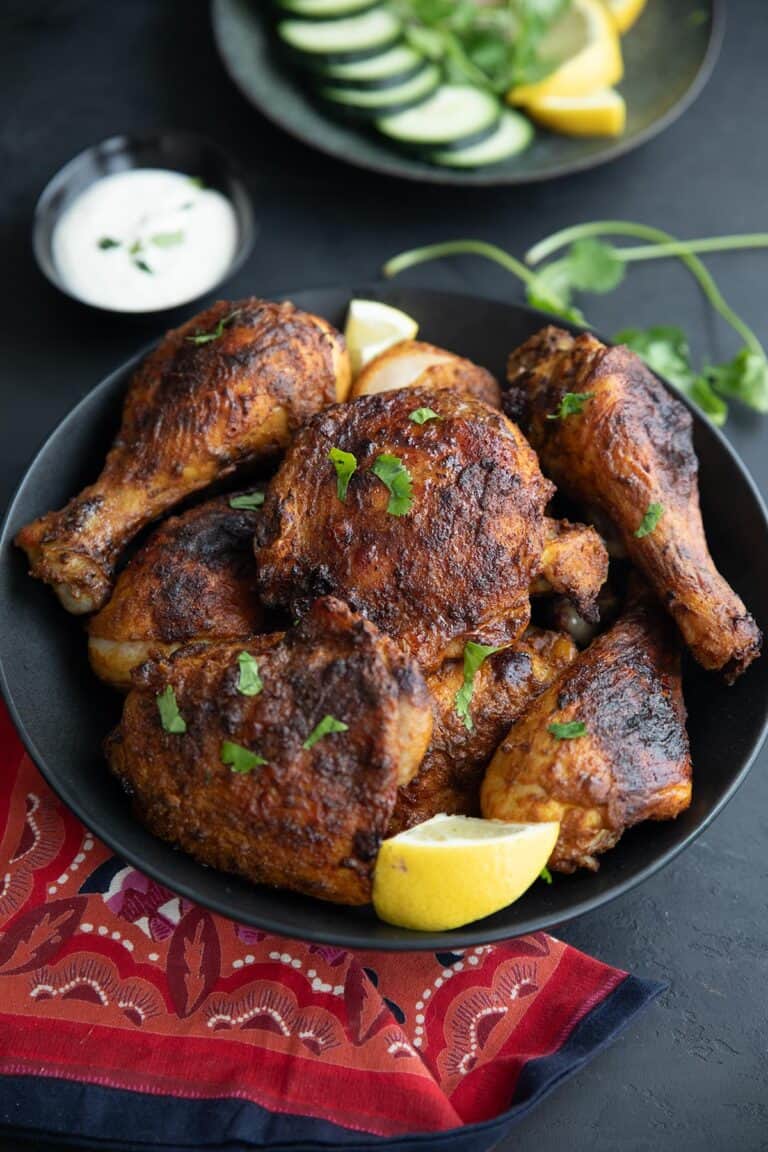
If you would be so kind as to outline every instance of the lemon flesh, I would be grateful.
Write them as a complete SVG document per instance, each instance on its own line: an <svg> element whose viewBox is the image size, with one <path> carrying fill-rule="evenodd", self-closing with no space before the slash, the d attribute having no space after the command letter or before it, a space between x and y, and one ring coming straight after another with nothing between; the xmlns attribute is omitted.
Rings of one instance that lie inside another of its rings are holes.
<svg viewBox="0 0 768 1152"><path fill-rule="evenodd" d="M647 0L603 0L610 12L620 34L625 34L635 23L646 6Z"/></svg>
<svg viewBox="0 0 768 1152"><path fill-rule="evenodd" d="M559 822L517 824L471 817L438 815L425 822L382 842L374 871L373 904L379 917L389 923L414 930L437 931L455 928L485 917L509 905L521 896L539 876L554 848L559 832Z"/></svg>
<svg viewBox="0 0 768 1152"><path fill-rule="evenodd" d="M526 112L538 123L554 132L572 136L618 136L623 133L626 123L626 105L623 97L613 89L606 89L581 97L544 97L527 105Z"/></svg>
<svg viewBox="0 0 768 1152"><path fill-rule="evenodd" d="M623 72L623 62L618 31L615 21L601 0L575 0L569 10L552 28L541 43L542 59L550 58L563 61L548 75L536 83L514 86L506 97L512 104L525 105L545 97L577 97L610 87L621 79Z"/></svg>
<svg viewBox="0 0 768 1152"><path fill-rule="evenodd" d="M377 301L353 299L349 305L344 335L349 353L353 376L358 374L366 364L380 354L401 341L414 339L418 332L418 324L414 319L398 309Z"/></svg>

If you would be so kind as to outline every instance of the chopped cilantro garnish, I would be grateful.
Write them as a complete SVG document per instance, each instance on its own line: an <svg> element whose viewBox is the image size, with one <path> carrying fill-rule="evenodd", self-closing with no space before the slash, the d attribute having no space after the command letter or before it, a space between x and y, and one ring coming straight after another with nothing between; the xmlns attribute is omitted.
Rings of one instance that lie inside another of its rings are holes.
<svg viewBox="0 0 768 1152"><path fill-rule="evenodd" d="M443 419L439 414L429 407L420 407L411 412L408 419L416 424L421 425L429 421Z"/></svg>
<svg viewBox="0 0 768 1152"><path fill-rule="evenodd" d="M464 650L463 683L455 698L455 710L468 730L473 730L474 726L469 710L474 690L474 682L476 674L485 659L501 650L502 646L487 646L468 640Z"/></svg>
<svg viewBox="0 0 768 1152"><path fill-rule="evenodd" d="M569 722L554 722L549 725L547 730L555 739L562 740L569 740L579 738L583 736L587 733L587 728L585 723L581 721L571 721Z"/></svg>
<svg viewBox="0 0 768 1152"><path fill-rule="evenodd" d="M247 774L258 766L264 765L268 762L261 756L242 746L229 741L222 741L220 755L221 763L230 767L232 772L240 774Z"/></svg>
<svg viewBox="0 0 768 1152"><path fill-rule="evenodd" d="M390 495L386 510L390 515L399 516L407 514L413 505L411 477L406 467L397 456L390 454L379 455L370 470L382 481L389 491Z"/></svg>
<svg viewBox="0 0 768 1152"><path fill-rule="evenodd" d="M328 734L344 732L348 730L348 725L338 720L329 714L326 714L316 726L304 742L302 746L304 750L309 750L321 739Z"/></svg>
<svg viewBox="0 0 768 1152"><path fill-rule="evenodd" d="M241 651L238 656L239 674L237 689L241 694L248 696L255 696L263 690L263 683L259 673L258 663L254 657L246 651Z"/></svg>
<svg viewBox="0 0 768 1152"><path fill-rule="evenodd" d="M187 725L178 708L174 690L171 685L167 685L163 691L156 696L158 709L163 729L167 732L175 734L186 733Z"/></svg>
<svg viewBox="0 0 768 1152"><path fill-rule="evenodd" d="M657 526L665 511L664 506L660 503L653 502L649 505L638 529L634 532L634 536L639 539L649 535Z"/></svg>
<svg viewBox="0 0 768 1152"><path fill-rule="evenodd" d="M564 419L572 415L577 415L582 413L585 403L593 397L595 393L578 393L566 392L563 396L556 412L546 416L548 420Z"/></svg>
<svg viewBox="0 0 768 1152"><path fill-rule="evenodd" d="M229 499L229 507L235 510L254 510L262 506L265 500L265 494L262 492L255 492L234 496Z"/></svg>
<svg viewBox="0 0 768 1152"><path fill-rule="evenodd" d="M197 333L191 336L187 336L186 340L196 345L204 345L217 340L221 338L224 332L234 321L240 314L241 309L237 309L226 316L221 318L214 329L209 332Z"/></svg>
<svg viewBox="0 0 768 1152"><path fill-rule="evenodd" d="M353 454L334 447L329 452L329 460L333 463L337 478L337 496L340 501L345 502L350 479L357 469L357 460Z"/></svg>

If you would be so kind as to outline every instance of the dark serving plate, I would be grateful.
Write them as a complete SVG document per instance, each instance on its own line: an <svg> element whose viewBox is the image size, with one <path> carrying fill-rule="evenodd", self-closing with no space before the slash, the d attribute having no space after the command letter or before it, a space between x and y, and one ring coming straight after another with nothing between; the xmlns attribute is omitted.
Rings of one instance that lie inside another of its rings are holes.
<svg viewBox="0 0 768 1152"><path fill-rule="evenodd" d="M619 87L628 104L626 132L618 139L602 137L569 138L538 129L533 145L518 157L485 169L462 171L445 169L403 154L381 137L332 117L307 95L294 70L286 66L270 29L269 4L259 0L212 0L212 17L216 42L227 71L247 99L275 124L305 143L343 161L387 175L433 184L486 186L522 184L563 176L594 167L631 151L669 126L698 96L712 73L722 42L725 19L725 0L649 0L637 23L622 40L626 74Z"/></svg>
<svg viewBox="0 0 768 1152"><path fill-rule="evenodd" d="M406 950L480 944L551 926L596 908L636 886L674 858L711 822L742 782L765 736L768 719L768 657L762 657L733 687L689 664L684 680L694 767L693 806L674 822L645 824L627 832L616 849L604 856L599 873L556 878L551 886L537 882L517 903L487 919L451 932L420 934L379 923L371 908L344 908L246 882L204 867L148 833L133 816L127 799L108 772L99 747L119 714L120 698L96 680L89 667L82 623L62 610L49 588L27 577L24 555L11 545L17 528L48 509L57 508L97 474L117 426L121 401L138 356L103 381L74 408L45 443L30 466L10 506L0 539L0 684L29 753L62 800L120 856L175 891L236 920L290 936L357 947ZM754 483L723 436L702 418L695 414L695 444L700 463L702 505L713 555L720 569L742 595L764 629L768 623L768 518ZM421 337L480 362L502 377L508 352L547 322L540 312L492 300L418 290L369 288L305 291L293 297L296 303L342 325L348 300L354 295L378 296L413 315L421 324Z"/></svg>

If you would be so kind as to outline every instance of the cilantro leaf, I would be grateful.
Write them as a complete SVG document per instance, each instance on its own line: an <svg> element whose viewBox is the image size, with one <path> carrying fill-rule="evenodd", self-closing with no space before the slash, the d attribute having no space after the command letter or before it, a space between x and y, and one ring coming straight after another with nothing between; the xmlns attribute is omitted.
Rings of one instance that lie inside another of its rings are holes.
<svg viewBox="0 0 768 1152"><path fill-rule="evenodd" d="M581 721L571 721L569 722L553 722L548 726L547 730L556 740L568 740L580 738L587 733L587 728L585 723Z"/></svg>
<svg viewBox="0 0 768 1152"><path fill-rule="evenodd" d="M143 258L137 258L132 261L134 265L137 269L149 274L154 274L153 270Z"/></svg>
<svg viewBox="0 0 768 1152"><path fill-rule="evenodd" d="M653 532L664 514L665 509L661 503L653 502L648 507L638 528L633 534L638 539L643 538Z"/></svg>
<svg viewBox="0 0 768 1152"><path fill-rule="evenodd" d="M526 286L526 297L529 304L540 310L552 313L577 324L584 323L585 318L579 309L571 304L572 287L568 259L551 262L541 269Z"/></svg>
<svg viewBox="0 0 768 1152"><path fill-rule="evenodd" d="M619 252L614 246L594 238L582 238L571 245L565 258L567 265L570 283L573 288L597 294L603 294L613 291L623 280L626 274L626 264Z"/></svg>
<svg viewBox="0 0 768 1152"><path fill-rule="evenodd" d="M472 732L474 725L469 709L474 691L474 682L477 672L486 658L502 650L503 646L489 646L480 644L469 640L465 645L463 663L463 684L456 694L455 699L455 707L457 714L462 720L466 729Z"/></svg>
<svg viewBox="0 0 768 1152"><path fill-rule="evenodd" d="M443 419L439 414L429 407L420 407L411 412L408 419L418 425L422 425L427 422L433 420L438 420Z"/></svg>
<svg viewBox="0 0 768 1152"><path fill-rule="evenodd" d="M186 722L179 711L174 690L171 685L167 685L163 691L156 696L157 705L163 729L168 733L179 734L186 732L187 728Z"/></svg>
<svg viewBox="0 0 768 1152"><path fill-rule="evenodd" d="M121 247L121 242L111 237L106 236L99 239L97 243L98 248L102 250L108 250Z"/></svg>
<svg viewBox="0 0 768 1152"><path fill-rule="evenodd" d="M626 329L616 334L615 341L628 347L642 358L652 370L662 376L695 404L718 426L724 425L728 412L727 405L715 392L705 374L696 374L691 364L689 346L685 335L679 327L669 326L654 326L645 330L637 329Z"/></svg>
<svg viewBox="0 0 768 1152"><path fill-rule="evenodd" d="M345 502L350 479L358 467L356 458L353 454L334 447L329 452L329 460L333 463L337 478L337 496L340 501Z"/></svg>
<svg viewBox="0 0 768 1152"><path fill-rule="evenodd" d="M551 872L546 865L540 872L540 879L549 885L553 884L553 878Z"/></svg>
<svg viewBox="0 0 768 1152"><path fill-rule="evenodd" d="M768 412L768 363L764 357L744 346L732 360L718 366L708 368L705 373L706 377L719 394L737 399L747 406L763 413Z"/></svg>
<svg viewBox="0 0 768 1152"><path fill-rule="evenodd" d="M198 332L191 336L187 336L186 340L198 346L207 344L221 338L225 330L230 327L233 322L240 314L241 310L237 309L226 316L221 318L214 329L209 332Z"/></svg>
<svg viewBox="0 0 768 1152"><path fill-rule="evenodd" d="M150 238L151 243L160 248L167 248L176 246L183 242L185 234L183 230L177 230L170 232L163 232L154 234Z"/></svg>
<svg viewBox="0 0 768 1152"><path fill-rule="evenodd" d="M267 764L267 762L263 757L240 745L229 741L223 741L220 750L220 759L222 764L230 767L233 773L246 774L250 773L255 767Z"/></svg>
<svg viewBox="0 0 768 1152"><path fill-rule="evenodd" d="M265 493L256 491L255 492L233 496L229 500L229 507L235 510L254 510L262 506L265 500Z"/></svg>
<svg viewBox="0 0 768 1152"><path fill-rule="evenodd" d="M412 488L412 479L406 467L397 456L390 454L381 454L376 460L372 466L371 470L382 482L390 492L390 497L386 510L390 515L399 516L407 514L413 505Z"/></svg>
<svg viewBox="0 0 768 1152"><path fill-rule="evenodd" d="M263 690L263 682L259 673L258 663L254 657L246 651L241 651L238 656L239 674L237 688L239 693L248 696L255 696Z"/></svg>
<svg viewBox="0 0 768 1152"><path fill-rule="evenodd" d="M309 750L321 739L328 734L344 732L348 730L348 725L338 720L327 713L315 727L302 745L302 749Z"/></svg>
<svg viewBox="0 0 768 1152"><path fill-rule="evenodd" d="M594 393L590 392L586 393L576 393L566 392L563 396L556 412L548 414L546 418L548 420L564 419L572 415L578 415L582 413L585 403L594 397Z"/></svg>

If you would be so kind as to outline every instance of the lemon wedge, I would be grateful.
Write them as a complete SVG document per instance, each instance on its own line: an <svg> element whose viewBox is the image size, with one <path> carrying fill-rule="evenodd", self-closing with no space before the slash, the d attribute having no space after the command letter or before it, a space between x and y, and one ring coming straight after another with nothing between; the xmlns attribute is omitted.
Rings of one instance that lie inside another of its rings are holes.
<svg viewBox="0 0 768 1152"><path fill-rule="evenodd" d="M623 133L626 122L626 105L623 97L614 89L604 89L586 96L574 97L544 97L527 105L526 110L533 120L555 132L572 136L617 136Z"/></svg>
<svg viewBox="0 0 768 1152"><path fill-rule="evenodd" d="M461 926L491 914L515 901L540 875L557 841L560 826L557 822L522 824L442 814L382 842L374 871L373 903L379 917L389 923L417 930L445 930Z"/></svg>
<svg viewBox="0 0 768 1152"><path fill-rule="evenodd" d="M647 0L603 0L612 16L620 34L625 34L634 24L646 6Z"/></svg>
<svg viewBox="0 0 768 1152"><path fill-rule="evenodd" d="M349 353L353 376L358 374L366 364L380 354L401 341L414 339L418 332L418 323L402 311L378 301L353 299L349 305L344 335Z"/></svg>
<svg viewBox="0 0 768 1152"><path fill-rule="evenodd" d="M574 97L586 95L617 83L623 75L623 63L618 30L615 22L602 0L573 0L572 5L548 32L541 45L542 59L550 58L563 61L551 73L536 83L514 86L506 97L513 104L526 105L545 97Z"/></svg>

